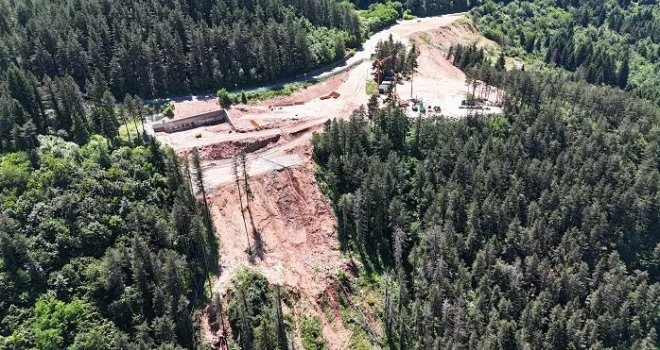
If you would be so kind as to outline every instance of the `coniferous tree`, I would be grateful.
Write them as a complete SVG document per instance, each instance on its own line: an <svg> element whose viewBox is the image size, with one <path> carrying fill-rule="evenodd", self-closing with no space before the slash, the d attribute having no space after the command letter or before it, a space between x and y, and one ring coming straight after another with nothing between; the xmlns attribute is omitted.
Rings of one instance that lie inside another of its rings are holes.
<svg viewBox="0 0 660 350"><path fill-rule="evenodd" d="M502 71L505 69L505 58L503 53L500 53L497 62L495 66L496 69Z"/></svg>
<svg viewBox="0 0 660 350"><path fill-rule="evenodd" d="M277 344L278 350L288 350L289 347L287 338L286 329L282 307L281 291L281 287L279 285L275 287L275 302L276 318L276 322Z"/></svg>
<svg viewBox="0 0 660 350"><path fill-rule="evenodd" d="M194 185L198 192L202 197L202 199L204 206L207 229L210 231L212 230L212 224L210 216L210 210L208 202L207 195L206 186L204 180L203 167L202 163L201 156L198 149L195 146L192 151L192 165L194 172Z"/></svg>
<svg viewBox="0 0 660 350"><path fill-rule="evenodd" d="M626 55L619 69L617 77L617 85L622 89L626 89L628 82L630 71L630 66L629 57L627 56Z"/></svg>

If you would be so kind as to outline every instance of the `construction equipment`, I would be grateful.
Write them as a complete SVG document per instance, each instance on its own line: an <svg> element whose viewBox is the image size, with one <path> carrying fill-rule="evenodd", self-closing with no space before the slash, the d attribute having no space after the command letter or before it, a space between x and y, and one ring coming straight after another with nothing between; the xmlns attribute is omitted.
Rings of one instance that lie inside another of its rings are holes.
<svg viewBox="0 0 660 350"><path fill-rule="evenodd" d="M379 94L385 94L387 93L393 88L392 83L393 82L388 81L384 81L379 85L378 86L378 90Z"/></svg>
<svg viewBox="0 0 660 350"><path fill-rule="evenodd" d="M388 56L380 60L375 60L373 64L373 68L375 69L376 77L376 83L380 85L382 81L382 72L383 64L393 58L392 56Z"/></svg>

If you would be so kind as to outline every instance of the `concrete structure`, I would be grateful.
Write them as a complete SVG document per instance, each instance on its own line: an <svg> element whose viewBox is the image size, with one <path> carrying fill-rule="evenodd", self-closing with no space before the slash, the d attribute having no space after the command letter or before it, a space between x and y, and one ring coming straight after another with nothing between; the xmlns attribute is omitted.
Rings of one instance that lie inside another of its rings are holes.
<svg viewBox="0 0 660 350"><path fill-rule="evenodd" d="M154 132L166 132L171 133L191 129L202 126L217 124L228 120L228 113L223 109L218 109L198 114L170 119L166 118L152 124Z"/></svg>

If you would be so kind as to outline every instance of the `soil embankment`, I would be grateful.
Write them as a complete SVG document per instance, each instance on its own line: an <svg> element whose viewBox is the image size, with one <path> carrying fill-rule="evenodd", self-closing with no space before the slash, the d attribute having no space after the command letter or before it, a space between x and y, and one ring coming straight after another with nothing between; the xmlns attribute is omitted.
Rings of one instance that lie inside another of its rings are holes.
<svg viewBox="0 0 660 350"><path fill-rule="evenodd" d="M221 277L216 281L214 290L222 295L226 292L234 272L244 266L249 265L267 278L270 283L283 286L301 302L296 303L296 316L317 316L322 322L325 337L331 349L344 349L346 339L350 338L350 332L342 325L341 318L326 319L319 301L328 299L327 293L333 293L334 277L347 263L341 256L336 235L336 219L325 197L321 192L314 176L312 162L302 165L251 178L249 183L253 196L248 202L243 192L243 208L241 208L237 186L233 183L225 184L210 198L212 214L221 245L220 254ZM246 251L252 251L252 258L248 258ZM218 338L216 333L209 338Z"/></svg>

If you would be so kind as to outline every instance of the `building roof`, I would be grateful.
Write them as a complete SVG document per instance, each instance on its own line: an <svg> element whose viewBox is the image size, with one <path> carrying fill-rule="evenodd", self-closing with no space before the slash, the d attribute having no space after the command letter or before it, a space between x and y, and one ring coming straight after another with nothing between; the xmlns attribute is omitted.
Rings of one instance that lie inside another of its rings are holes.
<svg viewBox="0 0 660 350"><path fill-rule="evenodd" d="M169 121L181 119L185 119L203 114L210 112L221 110L222 108L220 107L216 98L208 98L206 99L201 99L189 100L178 102L174 102L174 118L168 120L171 120Z"/></svg>

